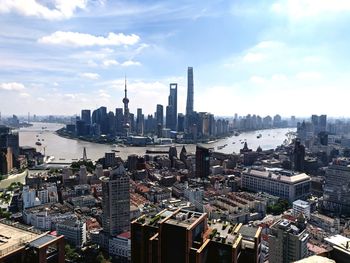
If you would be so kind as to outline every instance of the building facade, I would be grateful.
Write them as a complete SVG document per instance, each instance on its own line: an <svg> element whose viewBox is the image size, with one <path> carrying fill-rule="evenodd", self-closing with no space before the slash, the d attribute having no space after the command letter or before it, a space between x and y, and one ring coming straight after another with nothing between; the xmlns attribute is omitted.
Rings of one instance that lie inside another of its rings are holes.
<svg viewBox="0 0 350 263"><path fill-rule="evenodd" d="M295 173L291 171L288 171L277 168L262 168L258 170L256 169L248 169L243 171L241 179L242 188L257 192L265 192L274 195L292 202L298 199L304 199L308 197L310 193L311 180L310 176L309 176L304 173Z"/></svg>
<svg viewBox="0 0 350 263"><path fill-rule="evenodd" d="M300 218L298 222L293 222L286 219L279 220L275 224L270 227L269 244L270 249L269 252L269 262L274 263L287 263L296 261L301 259L307 256L307 244L309 235L306 231L305 227L306 227L305 219Z"/></svg>
<svg viewBox="0 0 350 263"><path fill-rule="evenodd" d="M130 230L130 208L129 177L123 165L119 165L116 169L112 170L109 177L101 177L103 197L102 198L102 211L103 209L102 222L103 230L111 236L115 236L119 234Z"/></svg>

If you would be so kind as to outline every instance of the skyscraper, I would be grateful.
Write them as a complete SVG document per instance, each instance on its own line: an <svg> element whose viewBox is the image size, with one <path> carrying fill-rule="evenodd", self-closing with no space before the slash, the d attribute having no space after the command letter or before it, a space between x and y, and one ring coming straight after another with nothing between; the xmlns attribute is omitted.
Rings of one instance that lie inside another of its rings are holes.
<svg viewBox="0 0 350 263"><path fill-rule="evenodd" d="M293 155L294 163L294 170L300 172L304 171L305 157L305 148L303 144L302 146L300 139L296 139L294 147Z"/></svg>
<svg viewBox="0 0 350 263"><path fill-rule="evenodd" d="M188 67L187 78L187 97L186 112L186 116L188 116L192 114L194 109L194 105L193 107L194 101L194 90L193 73L193 69L192 67Z"/></svg>
<svg viewBox="0 0 350 263"><path fill-rule="evenodd" d="M205 178L209 176L210 170L210 153L209 148L206 148L202 146L197 145L196 148L196 177L200 177Z"/></svg>
<svg viewBox="0 0 350 263"><path fill-rule="evenodd" d="M127 88L126 77L125 80L125 88L124 93L125 91L125 96L122 101L124 105L124 121L123 126L125 135L127 136L129 132L130 126L130 115L128 106L129 100L127 97Z"/></svg>
<svg viewBox="0 0 350 263"><path fill-rule="evenodd" d="M115 112L116 124L116 131L117 135L122 135L123 133L123 128L124 118L123 109L121 108L116 108Z"/></svg>
<svg viewBox="0 0 350 263"><path fill-rule="evenodd" d="M156 117L157 125L160 124L161 124L162 128L164 124L164 116L163 105L157 104L156 109Z"/></svg>
<svg viewBox="0 0 350 263"><path fill-rule="evenodd" d="M103 231L111 236L115 236L123 232L130 230L130 205L129 182L129 178L123 165L121 164L116 169L112 170L109 177L101 177L103 194L102 201L102 208L103 212L102 221Z"/></svg>
<svg viewBox="0 0 350 263"><path fill-rule="evenodd" d="M81 112L81 120L85 122L85 124L91 124L91 111L87 109L83 110Z"/></svg>
<svg viewBox="0 0 350 263"><path fill-rule="evenodd" d="M235 224L225 223L214 220L208 224L207 214L182 209L174 210L169 210L165 209L157 214L146 214L135 220L131 224L131 254L133 263L157 263L161 262L172 263L182 262L187 263L193 262L200 263L227 262L245 263L248 262L256 263L260 262L261 254L261 228L242 226L242 224Z"/></svg>
<svg viewBox="0 0 350 263"><path fill-rule="evenodd" d="M323 193L323 209L330 212L340 215L349 216L350 214L350 159L344 158L339 158L334 160L330 166L326 170L325 183Z"/></svg>
<svg viewBox="0 0 350 263"><path fill-rule="evenodd" d="M168 105L166 109L166 127L172 129L170 130L176 131L177 129L177 83L171 83L170 86L170 93L168 99Z"/></svg>
<svg viewBox="0 0 350 263"><path fill-rule="evenodd" d="M136 126L136 131L138 135L143 135L144 131L144 115L142 113L142 109L140 108L137 109Z"/></svg>

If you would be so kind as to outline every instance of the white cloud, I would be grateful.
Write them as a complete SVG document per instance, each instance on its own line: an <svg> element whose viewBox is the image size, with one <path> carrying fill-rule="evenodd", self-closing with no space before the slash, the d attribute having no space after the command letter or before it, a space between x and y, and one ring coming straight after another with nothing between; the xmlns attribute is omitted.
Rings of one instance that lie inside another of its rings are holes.
<svg viewBox="0 0 350 263"><path fill-rule="evenodd" d="M60 85L56 82L54 82L53 85L57 87L58 86Z"/></svg>
<svg viewBox="0 0 350 263"><path fill-rule="evenodd" d="M26 93L27 92L22 92L19 94L20 96L25 98L30 97L30 94Z"/></svg>
<svg viewBox="0 0 350 263"><path fill-rule="evenodd" d="M141 63L137 61L128 60L128 61L123 62L121 65L126 67L131 66L141 66Z"/></svg>
<svg viewBox="0 0 350 263"><path fill-rule="evenodd" d="M250 63L251 62L259 62L265 59L267 57L264 54L260 53L252 53L251 52L247 53L243 58L243 61L246 62Z"/></svg>
<svg viewBox="0 0 350 263"><path fill-rule="evenodd" d="M16 91L20 91L25 89L25 86L21 83L13 82L9 82L11 83L1 83L0 86L0 90Z"/></svg>
<svg viewBox="0 0 350 263"><path fill-rule="evenodd" d="M73 16L77 9L85 9L87 5L87 0L62 0L46 1L52 5L44 5L43 2L45 1L29 0L0 0L0 13L6 13L15 12L25 16L32 16L41 18L49 20L54 20L65 19L69 18Z"/></svg>
<svg viewBox="0 0 350 263"><path fill-rule="evenodd" d="M80 77L89 79L94 80L96 80L100 78L100 75L96 73L85 72L87 73L83 73L79 74Z"/></svg>
<svg viewBox="0 0 350 263"><path fill-rule="evenodd" d="M115 34L117 33L110 32L107 37L93 35L84 33L65 31L56 31L50 35L42 37L37 41L40 43L58 45L75 46L79 47L98 46L112 46L129 45L133 45L140 41L140 37L134 34L128 35L121 33Z"/></svg>
<svg viewBox="0 0 350 263"><path fill-rule="evenodd" d="M297 79L302 80L318 80L322 77L320 73L318 72L299 72L296 76Z"/></svg>
<svg viewBox="0 0 350 263"><path fill-rule="evenodd" d="M286 81L288 79L286 75L284 74L274 74L273 76L272 74L271 80L274 81Z"/></svg>
<svg viewBox="0 0 350 263"><path fill-rule="evenodd" d="M105 66L108 67L114 65L119 65L119 62L113 59L107 59L109 60L105 60L101 63Z"/></svg>
<svg viewBox="0 0 350 263"><path fill-rule="evenodd" d="M99 95L100 98L108 99L112 96L108 94L109 93L104 92L100 92Z"/></svg>
<svg viewBox="0 0 350 263"><path fill-rule="evenodd" d="M63 97L71 99L75 99L77 96L74 94L69 93L67 94L63 94Z"/></svg>
<svg viewBox="0 0 350 263"><path fill-rule="evenodd" d="M265 78L258 76L252 76L250 79L250 81L254 83L255 84L261 84L265 83L266 79L265 81Z"/></svg>
<svg viewBox="0 0 350 263"><path fill-rule="evenodd" d="M327 0L283 0L275 2L271 7L271 10L275 13L279 14L286 15L293 20L299 20L305 18L311 17L315 17L319 16L323 14L327 14L328 15L332 13L346 12L350 12L350 1L338 0L331 0L333 1Z"/></svg>

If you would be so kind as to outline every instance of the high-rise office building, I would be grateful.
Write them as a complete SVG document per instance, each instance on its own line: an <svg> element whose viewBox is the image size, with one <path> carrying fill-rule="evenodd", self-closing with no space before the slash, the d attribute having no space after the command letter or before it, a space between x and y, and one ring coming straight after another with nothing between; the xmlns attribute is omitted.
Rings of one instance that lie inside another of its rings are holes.
<svg viewBox="0 0 350 263"><path fill-rule="evenodd" d="M143 135L144 131L144 115L142 113L142 109L140 108L137 109L136 126L136 131L138 135Z"/></svg>
<svg viewBox="0 0 350 263"><path fill-rule="evenodd" d="M124 116L123 112L123 108L116 108L115 112L116 124L116 134L118 135L122 135L123 131Z"/></svg>
<svg viewBox="0 0 350 263"><path fill-rule="evenodd" d="M209 176L210 170L210 149L200 145L197 145L196 148L196 177L201 177L206 178Z"/></svg>
<svg viewBox="0 0 350 263"><path fill-rule="evenodd" d="M319 118L319 132L325 132L327 127L327 115L320 115Z"/></svg>
<svg viewBox="0 0 350 263"><path fill-rule="evenodd" d="M91 111L87 109L85 109L81 111L81 120L85 122L85 124L91 124Z"/></svg>
<svg viewBox="0 0 350 263"><path fill-rule="evenodd" d="M108 134L109 132L109 128L107 112L107 108L102 106L102 107L99 108L93 111L92 116L92 123L94 124L98 124L100 128L100 132L103 134Z"/></svg>
<svg viewBox="0 0 350 263"><path fill-rule="evenodd" d="M113 136L117 135L116 134L116 119L114 113L111 111L110 111L107 116L108 118L108 130L110 131L107 133Z"/></svg>
<svg viewBox="0 0 350 263"><path fill-rule="evenodd" d="M188 263L192 262L201 263L224 262L235 262L240 263L249 262L256 263L260 262L261 232L261 228L248 227L241 224L226 224L214 220L208 224L206 213L200 213L183 209L176 210L163 210L157 214L144 215L135 220L131 224L131 237L132 263L156 263L163 262L172 263L179 262Z"/></svg>
<svg viewBox="0 0 350 263"><path fill-rule="evenodd" d="M293 154L294 164L294 170L300 172L304 171L305 157L305 148L303 144L302 146L300 139L296 139L295 141Z"/></svg>
<svg viewBox="0 0 350 263"><path fill-rule="evenodd" d="M323 193L323 209L335 213L339 215L350 216L350 159L346 158L339 158L334 160L332 164L327 168L325 177L326 179L324 188Z"/></svg>
<svg viewBox="0 0 350 263"><path fill-rule="evenodd" d="M174 131L178 130L177 129L177 83L171 83L170 86L170 93L168 99L168 105L166 109L166 128L168 128Z"/></svg>
<svg viewBox="0 0 350 263"><path fill-rule="evenodd" d="M13 168L13 155L12 148L8 147L9 148L0 148L0 174L3 175L8 174Z"/></svg>
<svg viewBox="0 0 350 263"><path fill-rule="evenodd" d="M180 132L184 132L185 126L185 115L181 113L179 113L178 116L178 126L177 130Z"/></svg>
<svg viewBox="0 0 350 263"><path fill-rule="evenodd" d="M186 112L186 116L188 116L192 114L194 110L194 90L193 73L193 69L192 67L188 67L187 76L187 95Z"/></svg>
<svg viewBox="0 0 350 263"><path fill-rule="evenodd" d="M156 109L156 117L157 125L159 125L160 124L162 128L164 124L164 116L163 105L157 104Z"/></svg>
<svg viewBox="0 0 350 263"><path fill-rule="evenodd" d="M130 230L130 204L129 181L129 177L123 165L121 163L117 168L111 171L109 177L101 177L100 179L102 182L102 190L103 194L102 199L102 211L103 209L102 221L103 231L111 236L115 236L119 234Z"/></svg>
<svg viewBox="0 0 350 263"><path fill-rule="evenodd" d="M307 246L309 235L306 231L306 223L305 218L300 214L296 222L290 221L286 219L282 219L278 221L270 227L269 244L270 249L269 252L269 262L274 263L287 263L296 261L301 259L307 256L308 251Z"/></svg>

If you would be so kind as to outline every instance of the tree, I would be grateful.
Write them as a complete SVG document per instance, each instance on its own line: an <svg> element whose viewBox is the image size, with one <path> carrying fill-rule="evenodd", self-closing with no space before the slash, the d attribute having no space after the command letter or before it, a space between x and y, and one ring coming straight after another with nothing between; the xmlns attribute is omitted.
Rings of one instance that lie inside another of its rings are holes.
<svg viewBox="0 0 350 263"><path fill-rule="evenodd" d="M98 263L111 263L111 259L106 259L103 254L104 253L100 252L96 259Z"/></svg>
<svg viewBox="0 0 350 263"><path fill-rule="evenodd" d="M267 207L267 213L271 213L275 215L281 214L288 209L289 209L290 206L288 200L283 199L279 199L277 203L273 205Z"/></svg>
<svg viewBox="0 0 350 263"><path fill-rule="evenodd" d="M65 247L65 255L67 260L73 262L78 262L80 257L80 255L76 252L74 248L73 248L68 244L66 244Z"/></svg>

